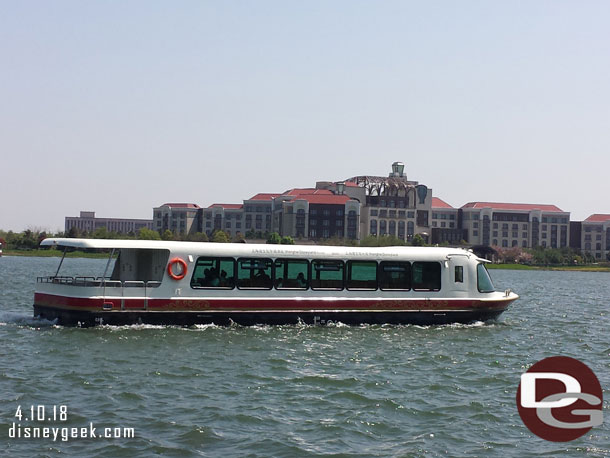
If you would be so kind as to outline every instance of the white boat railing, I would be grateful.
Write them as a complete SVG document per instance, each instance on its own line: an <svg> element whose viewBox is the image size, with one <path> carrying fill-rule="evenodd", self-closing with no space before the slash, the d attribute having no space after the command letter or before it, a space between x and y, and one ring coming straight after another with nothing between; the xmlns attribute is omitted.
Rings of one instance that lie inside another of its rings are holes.
<svg viewBox="0 0 610 458"><path fill-rule="evenodd" d="M161 281L129 281L111 280L103 277L87 276L47 276L45 277L37 277L37 283L48 283L87 287L96 287L100 286L107 287L119 287L132 288L136 287L149 288L155 288L161 285Z"/></svg>

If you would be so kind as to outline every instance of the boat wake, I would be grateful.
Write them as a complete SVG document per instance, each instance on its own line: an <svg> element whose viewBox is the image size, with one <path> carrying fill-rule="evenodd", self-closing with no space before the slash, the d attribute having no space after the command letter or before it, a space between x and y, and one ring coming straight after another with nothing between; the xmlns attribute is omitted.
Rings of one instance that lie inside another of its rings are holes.
<svg viewBox="0 0 610 458"><path fill-rule="evenodd" d="M48 320L34 317L30 314L26 314L18 312L9 312L5 311L0 313L0 326L13 325L31 327L35 328L46 327L51 327L56 325L57 320Z"/></svg>

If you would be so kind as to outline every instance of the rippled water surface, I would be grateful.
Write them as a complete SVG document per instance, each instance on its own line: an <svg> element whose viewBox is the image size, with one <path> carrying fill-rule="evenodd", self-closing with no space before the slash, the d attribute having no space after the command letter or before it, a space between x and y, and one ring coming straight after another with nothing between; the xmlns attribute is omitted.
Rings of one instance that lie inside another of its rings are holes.
<svg viewBox="0 0 610 458"><path fill-rule="evenodd" d="M189 328L140 326L127 327L65 328L31 318L35 276L54 274L58 259L0 257L0 445L0 452L12 456L423 456L532 456L537 455L610 456L610 416L608 389L610 385L610 273L523 271L492 271L497 289L511 288L522 296L498 321L484 324L421 327L417 326L293 326L227 327L205 326ZM554 355L573 356L586 363L597 375L604 390L604 423L573 443L550 443L533 436L523 424L516 409L515 397L520 375L537 360ZM95 427L97 436L105 428L134 428L134 438L10 438L12 423L54 428ZM34 421L14 418L19 405L28 415L31 407L45 406L45 416L65 405L67 409L66 421ZM73 270L93 266L103 272L104 260L71 259Z"/></svg>

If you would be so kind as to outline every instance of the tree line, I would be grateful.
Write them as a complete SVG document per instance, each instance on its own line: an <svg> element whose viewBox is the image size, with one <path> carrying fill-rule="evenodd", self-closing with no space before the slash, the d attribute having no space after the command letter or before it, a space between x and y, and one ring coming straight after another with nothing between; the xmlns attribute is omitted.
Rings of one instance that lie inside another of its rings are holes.
<svg viewBox="0 0 610 458"><path fill-rule="evenodd" d="M202 232L187 234L176 233L170 230L166 230L162 232L145 228L125 234L107 230L104 226L91 232L83 231L73 228L69 231L53 233L44 231L28 230L17 232L0 230L0 242L4 250L38 250L41 241L48 237L88 238L111 239L156 240L204 242L224 243L235 242L243 242L247 239L253 239L262 240L269 244L295 244L294 238L287 236L282 236L276 232L262 232L248 231L245 235L239 234L233 237L221 230L216 230L209 236ZM543 247L529 248L503 248L494 246L494 261L501 263L511 263L542 266L561 265L572 265L593 263L598 261L589 253L585 253L569 248L547 248ZM417 233L409 242L392 235L377 236L369 235L359 241L336 237L315 242L322 245L371 247L392 246L426 246L425 240ZM467 244L463 241L462 246L468 248ZM610 253L607 260L610 261Z"/></svg>

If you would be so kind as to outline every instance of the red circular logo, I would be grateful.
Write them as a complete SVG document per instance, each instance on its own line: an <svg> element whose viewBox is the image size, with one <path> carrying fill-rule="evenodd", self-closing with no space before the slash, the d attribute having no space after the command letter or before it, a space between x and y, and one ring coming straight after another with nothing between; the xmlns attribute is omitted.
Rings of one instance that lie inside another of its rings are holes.
<svg viewBox="0 0 610 458"><path fill-rule="evenodd" d="M561 356L556 356L543 359L532 366L526 373L522 374L516 397L517 406L521 419L531 432L545 440L557 442L566 442L579 438L588 432L591 428L602 424L603 420L602 408L603 398L601 385L592 370L577 359Z"/></svg>

